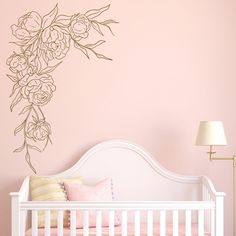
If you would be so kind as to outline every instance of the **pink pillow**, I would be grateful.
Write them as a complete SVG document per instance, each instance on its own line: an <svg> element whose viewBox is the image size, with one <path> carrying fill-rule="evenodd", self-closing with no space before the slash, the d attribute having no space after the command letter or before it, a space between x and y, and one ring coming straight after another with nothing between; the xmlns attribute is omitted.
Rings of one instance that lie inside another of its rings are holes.
<svg viewBox="0 0 236 236"><path fill-rule="evenodd" d="M113 196L112 179L108 178L92 186L72 183L66 182L65 181L64 185L67 196L69 201L93 201L102 202L107 201L105 202L114 201ZM81 211L77 211L76 214L76 227L79 228L83 228L83 212ZM91 211L90 209L89 214L89 227L95 227L96 225L96 211ZM107 211L102 211L102 226L105 227L109 226L109 212ZM115 213L114 225L119 225L119 220Z"/></svg>

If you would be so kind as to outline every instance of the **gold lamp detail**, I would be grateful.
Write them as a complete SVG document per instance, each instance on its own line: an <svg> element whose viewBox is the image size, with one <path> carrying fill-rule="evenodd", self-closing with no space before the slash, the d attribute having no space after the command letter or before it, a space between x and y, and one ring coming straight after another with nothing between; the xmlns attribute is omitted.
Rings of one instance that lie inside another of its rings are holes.
<svg viewBox="0 0 236 236"><path fill-rule="evenodd" d="M220 146L227 145L223 124L221 121L201 121L199 127L196 141L196 145L201 146L209 146L209 152L207 152L210 161L219 160L231 160L233 165L233 236L236 236L236 207L235 203L236 203L235 199L236 195L236 185L235 187L236 181L236 156L228 157L215 157L214 154L217 153L213 151L213 146Z"/></svg>

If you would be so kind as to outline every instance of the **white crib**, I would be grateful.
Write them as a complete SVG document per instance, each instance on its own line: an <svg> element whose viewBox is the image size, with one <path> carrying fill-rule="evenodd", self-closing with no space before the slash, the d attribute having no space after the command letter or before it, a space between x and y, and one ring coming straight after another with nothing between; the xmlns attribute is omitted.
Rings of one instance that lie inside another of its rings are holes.
<svg viewBox="0 0 236 236"><path fill-rule="evenodd" d="M225 194L221 192L216 192L210 180L204 176L184 176L173 173L165 169L158 163L146 152L141 148L129 142L121 140L112 140L98 144L85 153L79 161L71 168L59 174L49 177L54 178L67 178L80 175L86 184L92 184L104 178L109 177L113 179L115 195L116 200L112 202L45 202L30 201L29 184L29 176L25 179L19 192L10 192L12 205L12 236L23 236L28 235L37 236L46 235L44 236L56 235L60 236L67 235L74 236L81 235L85 236L90 235L97 235L95 236L107 235L111 236L116 235L126 236L131 235L139 236L143 235L152 236L156 235L165 236L174 235L172 236L184 235L188 236L195 235L203 236L207 235L216 236L224 236L224 198ZM50 227L50 210L58 210L58 225L56 229ZM37 212L40 210L45 210L45 226L42 230L38 228ZM76 229L76 210L83 211L83 229ZM70 226L68 229L63 227L63 210L70 210ZM89 212L96 209L96 228L89 228ZM102 211L109 211L109 227L106 228L102 227ZM114 219L116 213L121 221L119 226L114 226Z"/></svg>

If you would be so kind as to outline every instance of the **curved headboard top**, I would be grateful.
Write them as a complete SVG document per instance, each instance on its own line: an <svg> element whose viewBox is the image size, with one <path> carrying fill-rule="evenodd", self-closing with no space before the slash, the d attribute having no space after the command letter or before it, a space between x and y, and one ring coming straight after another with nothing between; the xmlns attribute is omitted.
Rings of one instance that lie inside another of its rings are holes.
<svg viewBox="0 0 236 236"><path fill-rule="evenodd" d="M155 159L142 148L126 140L109 140L96 145L87 151L74 166L65 171L50 177L55 178L65 178L73 176L82 176L84 184L92 184L107 177L111 177L113 180L116 200L196 200L200 200L201 191L200 187L201 181L201 176L186 176L177 174L170 171L161 166Z"/></svg>

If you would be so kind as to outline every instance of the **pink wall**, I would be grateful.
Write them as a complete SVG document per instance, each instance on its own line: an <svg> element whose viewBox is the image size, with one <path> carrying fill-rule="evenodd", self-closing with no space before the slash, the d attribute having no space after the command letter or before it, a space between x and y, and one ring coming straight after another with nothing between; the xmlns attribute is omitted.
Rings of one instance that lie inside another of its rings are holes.
<svg viewBox="0 0 236 236"><path fill-rule="evenodd" d="M57 89L52 100L45 108L45 114L52 125L53 133L53 143L42 154L34 153L32 160L41 175L52 174L62 171L75 163L84 151L96 143L107 139L116 138L128 139L142 146L152 154L167 168L178 173L194 175L204 174L210 176L218 190L227 193L225 205L225 235L232 236L232 185L231 162L210 163L205 155L206 149L194 145L199 120L220 120L224 122L228 140L228 146L216 149L219 153L230 155L236 152L236 114L235 109L236 91L236 72L235 68L236 58L236 2L232 0L217 1L213 0L197 1L152 0L140 1L95 1L69 0L34 1L26 0L19 1L7 0L1 8L1 70L2 74L0 82L1 133L0 140L1 152L0 206L1 212L0 229L1 235L10 235L10 199L8 195L9 191L17 191L23 178L32 173L26 164L22 154L13 154L13 149L20 145L22 137L13 135L13 130L20 121L19 115L20 106L11 113L9 109L11 100L9 98L12 82L4 75L10 71L4 62L16 47L7 42L14 40L9 27L22 15L29 11L35 10L42 14L46 14L58 3L60 13L70 14L111 4L110 10L105 13L105 17L117 20L121 23L113 27L116 36L112 37L107 31L106 36L106 43L98 49L115 60L111 62L94 59L88 60L76 49L71 50L60 66L53 73Z"/></svg>

